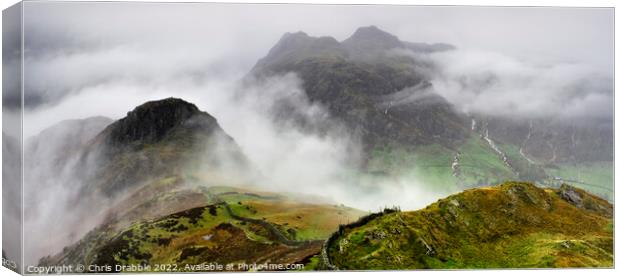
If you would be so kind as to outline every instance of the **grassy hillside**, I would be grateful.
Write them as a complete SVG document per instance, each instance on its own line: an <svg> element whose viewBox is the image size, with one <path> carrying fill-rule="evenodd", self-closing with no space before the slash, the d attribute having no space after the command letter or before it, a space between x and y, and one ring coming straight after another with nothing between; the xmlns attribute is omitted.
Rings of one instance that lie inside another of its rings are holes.
<svg viewBox="0 0 620 276"><path fill-rule="evenodd" d="M379 147L375 148L372 152L368 164L368 170L372 172L400 176L412 175L422 183L426 184L426 188L440 192L452 193L458 191L457 178L453 176L450 165L452 161L454 153L441 145L435 144L436 145L418 146L413 150L409 150L404 147L395 145Z"/></svg>
<svg viewBox="0 0 620 276"><path fill-rule="evenodd" d="M341 227L339 231L330 241L326 249L331 263L340 269L368 270L381 269L464 268L585 267L613 267L613 205L582 190L565 185L558 189L542 189L527 183L507 183L498 186L468 190L441 200L419 211L387 213L355 227Z"/></svg>
<svg viewBox="0 0 620 276"><path fill-rule="evenodd" d="M411 150L394 145L374 148L368 164L368 170L393 175L411 175L427 186L426 188L439 192L455 193L466 188L498 184L506 180L517 179L516 175L480 136L472 136L455 150L449 149L438 144L422 146L418 146ZM458 153L458 165L453 167L454 160Z"/></svg>
<svg viewBox="0 0 620 276"><path fill-rule="evenodd" d="M480 136L472 136L459 148L460 156L460 172L461 180L465 187L487 186L485 185L497 184L510 179L517 179L514 173L489 146Z"/></svg>
<svg viewBox="0 0 620 276"><path fill-rule="evenodd" d="M505 181L516 180L534 182L552 187L557 186L563 181L613 202L613 162L587 162L580 164L559 163L554 165L532 164L520 154L518 146L504 143L497 143L497 147L507 156L507 163L493 150L485 140L477 135L473 135L455 150L448 149L438 144L415 147L413 150L397 145L390 145L376 148L371 152L367 168L370 172L375 173L402 176L409 176L425 184L428 189L440 192L454 193L466 188L480 187L499 184ZM458 153L458 165L456 169L452 166Z"/></svg>
<svg viewBox="0 0 620 276"><path fill-rule="evenodd" d="M314 204L292 199L282 195L249 189L218 186L211 187L182 185L182 179L178 177L165 178L140 190L135 194L152 199L133 207L128 203L120 204L113 217L101 226L91 231L79 242L65 249L57 255L43 258L40 264L76 264L121 265L150 265L149 272L163 269L157 264L175 264L174 271L195 271L194 265L202 263L244 263L303 264L309 262L309 258L319 253L322 243L340 224L355 220L365 213L358 210L338 205ZM237 267L233 270L247 270L251 268ZM173 212L164 215L166 209Z"/></svg>

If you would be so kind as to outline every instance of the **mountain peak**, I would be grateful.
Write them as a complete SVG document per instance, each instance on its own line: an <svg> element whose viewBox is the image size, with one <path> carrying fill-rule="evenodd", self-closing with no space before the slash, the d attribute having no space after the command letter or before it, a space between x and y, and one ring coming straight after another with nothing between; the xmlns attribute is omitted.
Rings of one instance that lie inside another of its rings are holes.
<svg viewBox="0 0 620 276"><path fill-rule="evenodd" d="M205 127L209 128L217 125L216 119L206 113L201 111L193 104L177 98L168 98L163 100L150 101L143 104L128 112L126 117L119 120L109 127L110 134L109 138L111 143L130 143L134 142L151 143L159 141L168 133L172 130L178 127Z"/></svg>
<svg viewBox="0 0 620 276"><path fill-rule="evenodd" d="M359 27L350 38L385 38L385 37L393 39L395 38L398 39L397 37L387 32L382 30L376 26L374 25L369 25L371 26Z"/></svg>
<svg viewBox="0 0 620 276"><path fill-rule="evenodd" d="M308 34L302 31L298 31L296 32L287 32L282 36L281 40L292 39L298 38L309 37Z"/></svg>
<svg viewBox="0 0 620 276"><path fill-rule="evenodd" d="M377 51L388 50L394 48L403 47L403 43L396 36L384 31L373 25L365 27L360 27L354 32L352 36L342 42L347 48L358 51Z"/></svg>
<svg viewBox="0 0 620 276"><path fill-rule="evenodd" d="M214 117L200 110L193 104L177 98L167 98L160 100L146 102L129 112L127 116L112 123L102 131L89 143L80 156L80 164L77 168L79 178L86 179L89 184L83 187L84 193L101 192L107 196L111 196L128 187L142 183L146 180L173 174L185 164L182 160L199 160L201 166L214 168L218 166L219 158L223 156L235 164L245 164L243 155L233 139L224 132Z"/></svg>
<svg viewBox="0 0 620 276"><path fill-rule="evenodd" d="M380 29L376 26L372 25L370 26L360 27L348 38L341 42L330 36L313 37L302 31L285 33L269 51L267 55L259 60L252 70L253 73L262 72L264 74L269 72L290 71L302 60L318 58L322 60L343 61L343 60L356 61L373 61L373 59L381 59L386 51L397 48L409 49L413 51L426 53L440 51L453 50L454 46L441 43L437 44L417 43L402 41L396 36Z"/></svg>
<svg viewBox="0 0 620 276"><path fill-rule="evenodd" d="M147 113L162 110L186 110L191 113L200 112L198 108L193 104L178 98L171 97L166 99L151 101L147 102L141 105L136 107L133 111L128 112L128 116L133 115L143 115Z"/></svg>
<svg viewBox="0 0 620 276"><path fill-rule="evenodd" d="M306 58L317 57L343 57L346 55L345 51L337 40L332 37L327 36L317 37L310 36L304 32L299 31L294 33L285 33L276 44L275 46L271 48L267 55L259 61L255 67L259 68L275 64L291 64Z"/></svg>
<svg viewBox="0 0 620 276"><path fill-rule="evenodd" d="M285 33L276 44L270 51L268 55L273 55L303 46L303 45L307 44L313 40L313 38L309 36L304 32L300 31L292 33L290 32Z"/></svg>

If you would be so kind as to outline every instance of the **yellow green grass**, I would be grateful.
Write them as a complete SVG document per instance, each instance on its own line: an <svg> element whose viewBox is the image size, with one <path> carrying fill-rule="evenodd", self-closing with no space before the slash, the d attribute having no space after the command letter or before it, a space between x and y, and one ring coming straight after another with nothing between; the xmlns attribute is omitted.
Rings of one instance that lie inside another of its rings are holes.
<svg viewBox="0 0 620 276"><path fill-rule="evenodd" d="M564 187L560 190L542 189L527 183L507 183L500 186L468 190L441 200L419 211L390 213L374 219L362 226L344 229L342 234L330 244L329 250L332 263L342 269L408 269L493 268L587 267L613 267L613 230L612 205L582 190ZM573 204L563 197L561 193L571 190L581 198L580 204Z"/></svg>

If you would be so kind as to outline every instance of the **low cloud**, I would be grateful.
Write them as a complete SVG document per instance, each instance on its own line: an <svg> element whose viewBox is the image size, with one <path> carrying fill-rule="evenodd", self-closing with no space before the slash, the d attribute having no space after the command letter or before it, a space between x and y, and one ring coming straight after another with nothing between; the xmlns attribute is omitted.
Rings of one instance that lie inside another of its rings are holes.
<svg viewBox="0 0 620 276"><path fill-rule="evenodd" d="M221 164L230 165L225 167L236 180L242 180L241 185L284 194L304 201L346 205L368 211L377 211L384 207L397 206L407 210L420 208L444 195L435 191L412 175L383 177L369 176L359 171L360 153L359 139L331 119L323 107L308 100L297 75L291 73L265 79L240 82L238 76L232 75L227 78L204 79L200 81L179 80L158 85L139 85L121 80L83 88L57 104L40 106L25 114L25 132L31 136L39 133L38 128L44 128L64 119L103 116L119 119L136 106L151 100L156 100L173 96L193 103L216 118L225 132L233 138L248 160L250 169L241 171L226 155L227 149L221 149L215 153ZM26 233L30 238L26 248L30 263L35 263L40 257L58 252L61 248L74 242L103 220L107 205L112 206L121 199L88 200L97 208L77 208L69 204L79 196L77 188L87 184L73 178L67 173L45 170L45 163L28 169L39 171L35 178L27 179L25 192L31 195L28 205L26 227L32 230ZM275 109L284 102L309 125L328 125L319 131L298 126L280 118ZM33 156L25 156L26 161L34 159L53 160L51 156ZM51 146L63 143L50 137L45 138L44 142ZM71 162L62 167L66 169L73 167ZM52 240L45 240L48 235L57 236ZM34 229L48 229L44 234Z"/></svg>
<svg viewBox="0 0 620 276"><path fill-rule="evenodd" d="M426 71L435 91L464 112L500 116L530 118L554 118L569 119L580 118L611 119L613 115L613 78L609 72L588 64L580 63L567 63L539 64L494 52L457 50L424 55L400 52L434 65L434 70Z"/></svg>

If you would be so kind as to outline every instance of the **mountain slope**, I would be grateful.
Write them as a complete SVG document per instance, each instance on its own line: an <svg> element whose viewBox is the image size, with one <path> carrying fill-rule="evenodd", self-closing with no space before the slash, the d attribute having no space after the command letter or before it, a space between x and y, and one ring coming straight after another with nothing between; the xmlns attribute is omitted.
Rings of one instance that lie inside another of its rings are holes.
<svg viewBox="0 0 620 276"><path fill-rule="evenodd" d="M483 131L488 130L490 135L497 139L507 143L519 146L524 155L528 156L533 162L543 164L609 161L613 161L613 121L601 119L574 119L569 121L549 118L545 119L529 119L490 117L477 116L478 122L476 129Z"/></svg>
<svg viewBox="0 0 620 276"><path fill-rule="evenodd" d="M81 155L82 165L78 170L89 185L85 188L88 192L99 191L111 196L125 189L132 188L149 179L154 179L188 170L204 168L220 169L226 165L244 167L245 158L232 138L225 133L218 124L216 119L207 113L201 111L194 105L179 99L170 98L149 102L137 107L123 118L111 124L95 137Z"/></svg>
<svg viewBox="0 0 620 276"><path fill-rule="evenodd" d="M517 114L509 118L487 114L466 114L458 110L446 99L435 93L432 83L439 71L431 56L436 52L455 50L454 46L446 44L431 44L407 42L374 26L359 28L348 38L340 42L330 37L312 37L302 32L284 34L264 58L260 59L249 74L247 78L260 81L271 76L295 73L302 81L302 86L308 99L324 107L329 116L318 123L319 127L308 124L294 106L284 102L273 110L277 120L292 121L302 129L322 131L334 122L343 123L351 136L361 141L362 147L361 171L398 176L413 174L433 189L452 192L465 188L498 184L508 180L529 181L550 186L559 186L558 178L613 201L612 153L613 149L613 125L611 121L583 118L564 120L557 118L531 118Z"/></svg>
<svg viewBox="0 0 620 276"><path fill-rule="evenodd" d="M403 269L436 268L483 268L570 267L613 267L613 206L607 202L582 190L565 185L558 189L542 189L527 183L507 183L500 186L468 190L441 200L421 210L411 212L389 211L349 226L342 227L329 241L326 248L326 253L331 264L341 269Z"/></svg>
<svg viewBox="0 0 620 276"><path fill-rule="evenodd" d="M33 183L28 188L33 190L41 188L33 185L47 185L42 184L60 174L68 168L74 165L75 158L89 143L97 135L106 127L114 121L112 119L98 116L81 119L67 120L56 124L41 131L38 135L31 137L25 141L24 152L24 166L29 172L25 177L27 183Z"/></svg>
<svg viewBox="0 0 620 276"><path fill-rule="evenodd" d="M440 44L434 45L404 42L394 36L375 27L361 27L349 38L339 43L335 39L327 37L314 38L304 33L286 33L269 52L267 56L259 60L249 75L258 79L294 71L301 80L304 91L311 102L318 103L328 111L329 117L320 125L328 125L333 122L342 122L353 137L362 141L362 156L361 169L372 174L392 175L398 177L414 173L416 178L427 184L431 190L450 193L455 192L464 187L486 184L517 178L515 173L504 163L491 147L482 145L475 148L476 155L466 157L473 161L463 165L460 170L452 164L460 151L466 155L472 152L469 142L479 135L470 128L470 118L465 114L458 112L450 103L435 92L427 74L433 70L431 63L405 55L396 55L395 51L408 50L424 54L453 49L450 45ZM275 112L277 119L301 121L300 128L307 127L296 115L294 107L281 106ZM485 175L489 171L493 171L492 175Z"/></svg>
<svg viewBox="0 0 620 276"><path fill-rule="evenodd" d="M267 56L260 59L249 75L258 78L294 72L301 78L308 98L312 102L317 102L326 107L333 119L343 121L352 132L360 135L367 150L379 144L394 143L409 146L437 143L451 147L466 137L466 121L457 114L445 99L433 92L422 73L416 68L417 64L410 58L391 57L390 50L410 47L396 37L373 27L359 28L349 39L340 43L329 37L311 37L304 33L285 34L269 52ZM286 114L285 118L289 118L291 114Z"/></svg>
<svg viewBox="0 0 620 276"><path fill-rule="evenodd" d="M362 214L359 210L327 204L311 204L299 199L253 189L239 176L246 173L247 166L242 152L230 137L218 126L216 119L192 104L179 99L170 98L139 105L124 118L107 126L78 152L81 159L76 171L85 171L78 179L84 183L76 200L66 203L88 215L77 219L88 231L71 233L71 243L61 251L56 248L55 253L41 259L39 263L49 265L73 264L124 265L151 265L151 271L157 271L156 264L175 263L181 271L195 271L184 266L207 262L223 262L244 261L248 263L261 262L302 263L319 252L322 242L341 223L354 220ZM78 226L65 224L66 229L72 231ZM66 210L74 216L76 211Z"/></svg>
<svg viewBox="0 0 620 276"><path fill-rule="evenodd" d="M37 162L49 162L57 164L61 164L65 162L68 157L76 153L113 121L112 119L105 117L97 116L83 119L66 120L56 124L43 130L37 135L28 139L25 143L24 155L26 159L27 166L38 166Z"/></svg>
<svg viewBox="0 0 620 276"><path fill-rule="evenodd" d="M85 233L104 222L113 220L122 227L141 219L152 219L205 204L205 198L185 185L184 180L197 173L208 176L210 181L224 185L238 182L247 170L245 158L236 144L219 126L215 119L192 104L179 99L170 98L139 105L124 118L113 122L108 119L99 117L64 122L43 131L39 136L27 141L25 162L31 172L26 175L26 217L25 224L28 229L48 228L47 234L55 236L53 240L25 242L30 262L34 262L42 255L58 252L58 248L78 241ZM64 214L61 218L51 219L48 214Z"/></svg>
<svg viewBox="0 0 620 276"><path fill-rule="evenodd" d="M356 219L364 213L347 207L299 202L282 195L248 189L217 186L208 187L204 183L182 193L159 193L160 198L151 203L149 208L159 208L166 203L161 198L175 198L186 202L190 197L202 198L203 202L179 211L172 211L167 214L154 217L142 216L138 219L132 219L132 223L126 224L117 218L109 220L88 233L84 238L55 255L40 259L40 265L77 264L96 264L100 266L110 265L117 273L116 266L142 265L148 271L155 272L163 270L157 264L174 264L169 271L184 272L197 272L195 266L202 263L241 263L304 264L312 256L318 254L324 239L337 228L339 223ZM236 267L232 270L248 271L249 267ZM260 270L278 270L273 268L264 268Z"/></svg>
<svg viewBox="0 0 620 276"><path fill-rule="evenodd" d="M488 141L493 141L505 159L504 163L515 173L515 178L527 181L533 181L550 186L556 187L565 182L587 190L612 201L614 185L613 176L613 122L600 119L590 119L584 118L568 120L549 118L536 118L532 119L479 116L474 115L472 119L472 130Z"/></svg>

